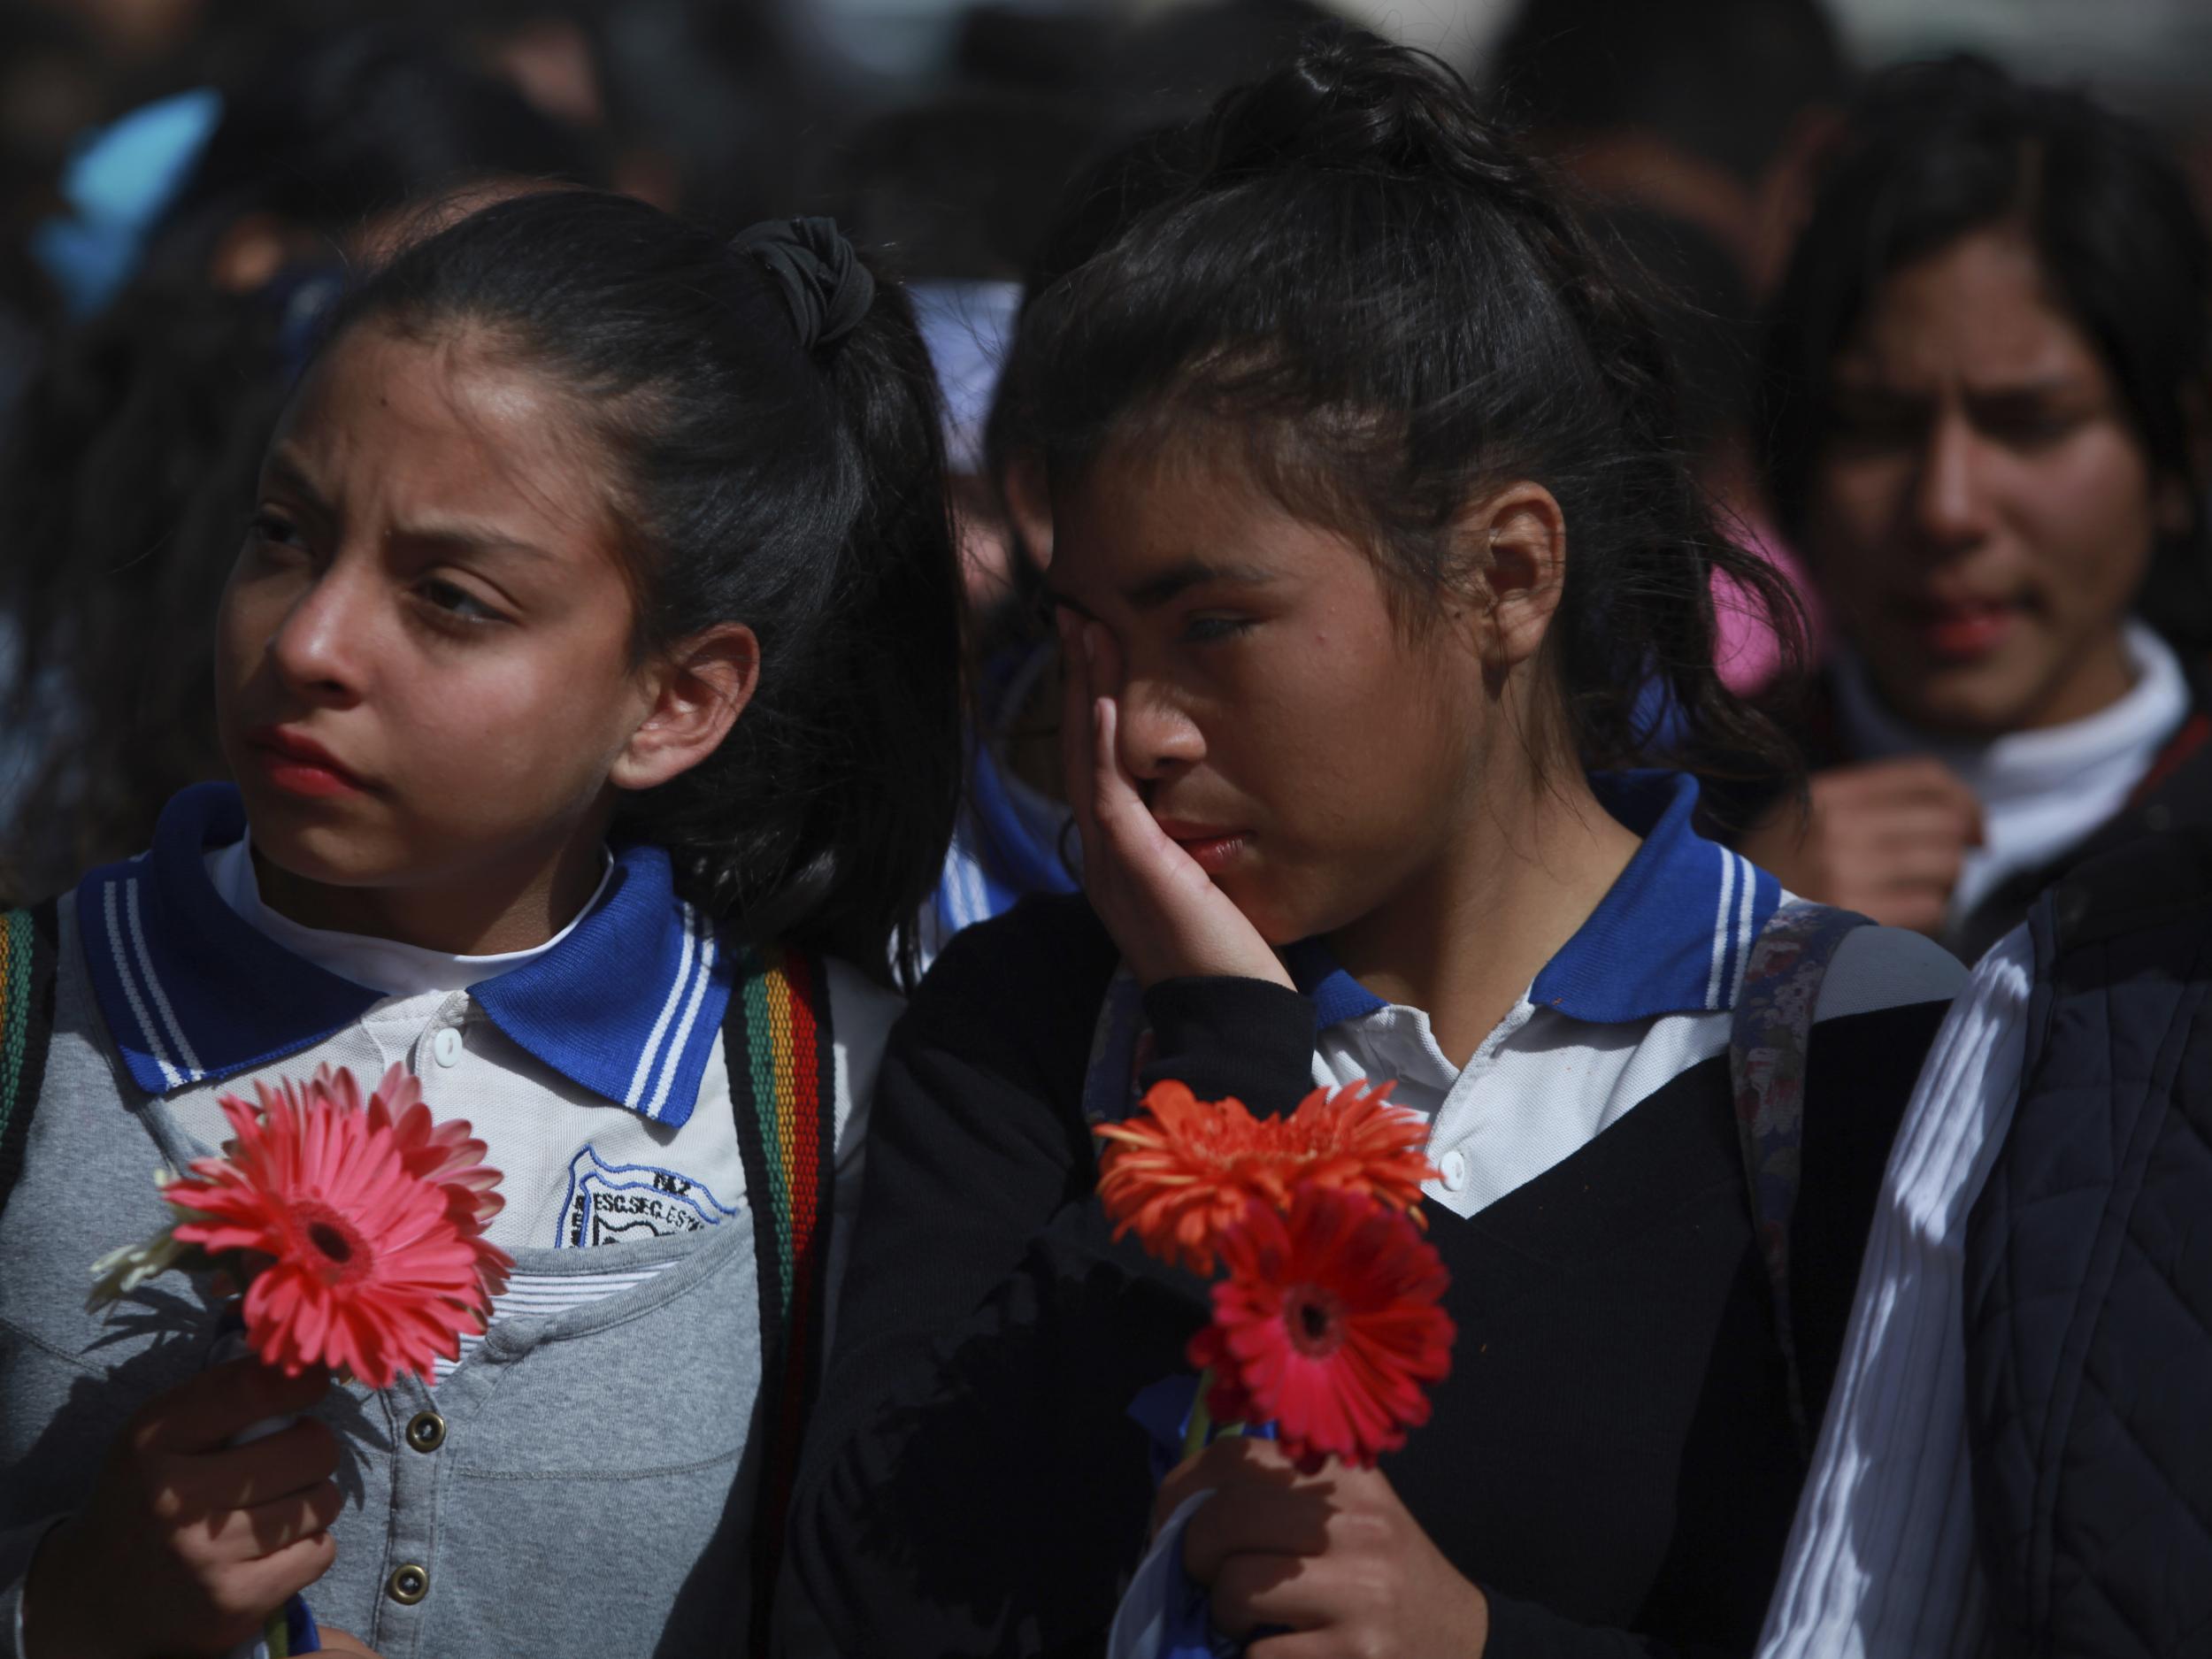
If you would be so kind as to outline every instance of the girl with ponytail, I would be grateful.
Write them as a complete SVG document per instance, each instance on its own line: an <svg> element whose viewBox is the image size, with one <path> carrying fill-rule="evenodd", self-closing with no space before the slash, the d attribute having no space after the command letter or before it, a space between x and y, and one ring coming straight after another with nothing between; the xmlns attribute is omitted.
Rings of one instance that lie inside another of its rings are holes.
<svg viewBox="0 0 2212 1659"><path fill-rule="evenodd" d="M1786 774L1789 746L1711 672L1715 572L1793 616L1763 566L1726 541L1686 472L1655 327L1539 171L1479 119L1458 80L1425 57L1340 33L1217 104L1180 176L1027 303L1004 395L1014 429L1045 458L1068 695L1064 732L1086 893L1026 904L955 940L918 995L887 1053L841 1331L791 1523L797 1586L844 1653L1095 1652L1156 1515L1209 1490L1177 1547L1222 1636L1261 1656L1748 1651L1757 1634L1839 1341L1887 1141L1961 969L1928 941L1805 904L1694 828L1699 779L1740 757ZM1260 1440L1222 1440L1153 1485L1132 1402L1179 1371L1208 1308L1203 1286L1108 1236L1092 1131L1162 1078L1267 1112L1363 1076L1427 1124L1429 1233L1449 1271L1458 1352L1426 1425L1377 1469L1301 1471Z"/></svg>
<svg viewBox="0 0 2212 1659"><path fill-rule="evenodd" d="M490 205L402 253L343 303L278 426L218 620L218 726L236 783L191 788L169 803L149 856L103 869L9 934L51 974L42 1086L7 1102L0 1196L0 1605L34 1655L224 1651L300 1591L319 1617L392 1653L763 1652L800 1436L818 1381L868 1099L912 952L907 932L945 856L959 782L957 592L930 367L904 299L824 219L776 222L726 242L631 199L562 190ZM411 1072L435 1118L466 1118L504 1179L488 1234L516 1263L484 1332L426 1383L279 1377L250 1358L209 1369L197 1318L92 1319L80 1302L88 1263L155 1231L165 1208L148 1168L182 1165L229 1137L217 1102L322 1066ZM234 1446L249 1423L304 1410L282 1433Z"/></svg>

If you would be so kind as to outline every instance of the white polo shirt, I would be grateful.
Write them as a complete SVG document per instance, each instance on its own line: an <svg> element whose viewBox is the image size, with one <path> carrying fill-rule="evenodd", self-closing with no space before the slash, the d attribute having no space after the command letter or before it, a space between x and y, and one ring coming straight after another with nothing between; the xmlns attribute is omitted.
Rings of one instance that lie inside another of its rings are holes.
<svg viewBox="0 0 2212 1659"><path fill-rule="evenodd" d="M1622 772L1592 778L1602 805L1644 841L1592 915L1546 965L1464 1066L1455 1066L1436 1043L1426 1011L1376 998L1310 941L1286 954L1296 983L1315 1002L1318 1028L1312 1072L1317 1085L1395 1079L1391 1100L1431 1125L1426 1153L1440 1172L1424 1189L1433 1203L1470 1217L1572 1155L1678 1075L1726 1051L1749 945L1777 908L1801 902L1740 856L1697 834L1692 821L1698 789L1693 778L1668 772ZM1954 997L1966 972L1940 945L1907 930L1864 926L1844 936L1822 984L1814 1023Z"/></svg>
<svg viewBox="0 0 2212 1659"><path fill-rule="evenodd" d="M302 927L261 904L239 798L227 786L207 786L181 795L165 814L152 850L102 879L79 900L88 968L133 1080L167 1100L180 1126L211 1151L230 1136L218 1102L331 1065L351 1070L365 1092L395 1064L417 1077L437 1119L466 1118L502 1178L503 1207L488 1236L508 1248L605 1247L703 1232L742 1210L747 1195L721 1034L733 969L707 919L674 893L662 849L638 845L612 855L595 896L556 938L534 949L487 958L451 956L388 941ZM836 1190L829 1282L839 1282L877 1069L901 1000L840 961L826 964L835 1074ZM547 1313L627 1287L612 1262L608 1274L516 1277L495 1314Z"/></svg>

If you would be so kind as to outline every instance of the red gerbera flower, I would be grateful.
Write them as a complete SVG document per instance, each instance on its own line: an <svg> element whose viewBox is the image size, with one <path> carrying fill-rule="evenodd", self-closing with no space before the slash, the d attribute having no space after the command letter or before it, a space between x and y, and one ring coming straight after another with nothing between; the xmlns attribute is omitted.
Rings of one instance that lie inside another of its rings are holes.
<svg viewBox="0 0 2212 1659"><path fill-rule="evenodd" d="M1448 1375L1455 1325L1440 1303L1449 1279L1435 1252L1405 1217L1370 1197L1322 1186L1300 1187L1286 1216L1256 1202L1217 1240L1228 1277L1213 1288L1214 1319L1189 1344L1188 1359L1212 1372L1206 1406L1216 1422L1274 1420L1284 1448L1301 1463L1314 1464L1330 1454L1359 1466L1404 1444L1406 1429L1425 1422L1430 1409L1422 1387Z"/></svg>
<svg viewBox="0 0 2212 1659"><path fill-rule="evenodd" d="M1170 1080L1155 1085L1129 1121L1096 1126L1095 1134L1113 1143L1105 1153L1098 1191L1118 1238L1134 1230L1149 1253L1164 1260L1182 1262L1200 1276L1212 1273L1217 1235L1238 1223L1255 1201L1285 1210L1295 1187L1306 1182L1372 1197L1415 1214L1421 1182L1433 1171L1422 1151L1427 1130L1418 1118L1386 1102L1390 1084L1315 1089L1288 1117L1256 1118L1235 1098L1202 1103L1181 1083Z"/></svg>
<svg viewBox="0 0 2212 1659"><path fill-rule="evenodd" d="M487 1189L498 1175L481 1167L482 1143L470 1140L465 1122L432 1127L411 1079L389 1074L364 1110L351 1076L324 1068L305 1087L257 1087L259 1108L231 1096L219 1102L236 1134L222 1156L200 1159L163 1192L181 1214L173 1235L209 1253L243 1252L256 1265L243 1302L247 1340L266 1363L293 1376L315 1364L346 1370L373 1387L387 1387L403 1371L427 1375L434 1358L457 1359L460 1332L481 1332L512 1260L480 1236L481 1224L498 1206Z"/></svg>

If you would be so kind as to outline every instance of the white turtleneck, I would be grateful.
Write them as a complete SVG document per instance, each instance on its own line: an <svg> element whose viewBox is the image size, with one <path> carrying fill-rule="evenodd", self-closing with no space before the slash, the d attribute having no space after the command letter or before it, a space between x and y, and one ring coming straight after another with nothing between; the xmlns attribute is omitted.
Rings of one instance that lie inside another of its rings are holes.
<svg viewBox="0 0 2212 1659"><path fill-rule="evenodd" d="M2190 689L2175 653L2150 627L2131 620L2123 635L2136 681L2124 696L2095 713L2066 725L2015 733L1979 745L1938 738L1909 727L1883 706L1860 661L1847 652L1837 663L1834 680L1841 732L1852 754L1868 760L1925 754L1944 762L1969 785L1983 805L1985 843L1969 852L1948 911L1955 926L2005 879L2055 859L2119 812L2190 710Z"/></svg>

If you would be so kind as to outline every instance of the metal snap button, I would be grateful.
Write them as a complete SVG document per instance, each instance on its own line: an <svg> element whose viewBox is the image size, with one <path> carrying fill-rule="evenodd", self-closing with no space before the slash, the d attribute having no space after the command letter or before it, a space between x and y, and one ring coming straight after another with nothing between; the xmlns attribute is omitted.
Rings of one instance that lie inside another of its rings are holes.
<svg viewBox="0 0 2212 1659"><path fill-rule="evenodd" d="M1448 1192L1458 1193L1466 1187L1468 1176L1466 1157L1461 1151L1455 1148L1447 1152L1440 1163L1439 1169L1441 1183Z"/></svg>
<svg viewBox="0 0 2212 1659"><path fill-rule="evenodd" d="M445 1439L446 1426L442 1417L434 1411L425 1410L416 1415L405 1427L405 1439L411 1448L420 1453L431 1453L438 1449Z"/></svg>
<svg viewBox="0 0 2212 1659"><path fill-rule="evenodd" d="M388 1579L387 1592L392 1600L404 1605L413 1605L422 1601L427 1594L428 1576L426 1569L417 1563L407 1563L397 1568Z"/></svg>
<svg viewBox="0 0 2212 1659"><path fill-rule="evenodd" d="M442 1066L449 1068L457 1064L461 1056L463 1045L461 1034L458 1030L448 1025L438 1030L432 1038L432 1051L436 1062Z"/></svg>

